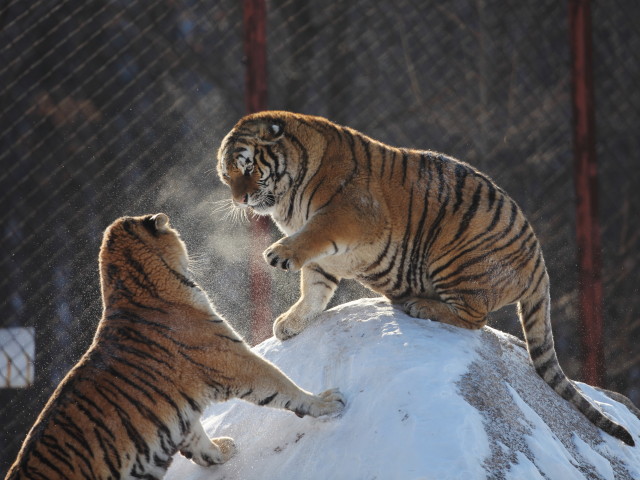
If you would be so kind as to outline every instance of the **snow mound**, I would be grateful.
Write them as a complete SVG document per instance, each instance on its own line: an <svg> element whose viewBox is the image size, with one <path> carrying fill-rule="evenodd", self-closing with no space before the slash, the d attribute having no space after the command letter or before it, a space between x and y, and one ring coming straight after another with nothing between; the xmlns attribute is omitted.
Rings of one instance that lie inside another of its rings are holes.
<svg viewBox="0 0 640 480"><path fill-rule="evenodd" d="M271 337L254 350L276 364L301 387L316 393L338 386L347 398L347 407L337 418L298 418L292 413L235 400L210 406L202 417L205 429L211 437L229 436L235 439L239 453L226 464L210 468L199 467L177 454L166 478L188 480L235 479L319 480L396 479L629 479L640 478L640 447L629 447L593 426L588 420L547 386L536 374L519 339L487 327L477 331L468 331L431 321L411 318L382 299L363 299L333 308L322 315L317 323L298 336L283 343ZM588 385L578 383L579 388L608 414L628 428L638 443L640 421L628 408Z"/></svg>

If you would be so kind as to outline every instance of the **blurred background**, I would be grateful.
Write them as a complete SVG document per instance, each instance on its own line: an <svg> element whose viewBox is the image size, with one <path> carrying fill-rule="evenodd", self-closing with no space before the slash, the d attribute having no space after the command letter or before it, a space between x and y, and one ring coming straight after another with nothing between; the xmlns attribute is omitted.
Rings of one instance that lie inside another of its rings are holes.
<svg viewBox="0 0 640 480"><path fill-rule="evenodd" d="M215 175L215 154L221 138L246 111L243 3L235 0L168 0L153 2L130 0L8 0L0 5L0 358L3 382L0 386L0 476L4 474L52 390L89 345L101 313L97 259L103 229L118 216L166 211L190 248L196 278L207 291L222 315L252 341L252 301L262 294L271 319L287 309L298 297L298 275L282 273L250 258L280 235L273 227L257 229L232 217L222 201L230 197ZM570 378L581 379L579 321L571 87L571 55L568 2L553 0L526 2L515 0L343 0L339 1L267 0L266 5L266 107L325 116L392 145L442 151L469 162L494 178L521 205L541 240L552 283L552 317L559 361ZM602 244L604 384L640 403L639 287L640 247L640 25L640 3L634 0L593 2L593 71L598 169L597 186ZM513 307L494 314L491 326L521 335ZM331 305L372 294L355 283L344 282Z"/></svg>

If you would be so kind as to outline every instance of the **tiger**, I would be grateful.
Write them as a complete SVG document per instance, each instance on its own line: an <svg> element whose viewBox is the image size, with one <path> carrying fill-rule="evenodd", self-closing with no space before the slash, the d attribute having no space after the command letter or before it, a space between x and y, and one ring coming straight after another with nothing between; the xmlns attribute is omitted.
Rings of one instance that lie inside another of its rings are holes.
<svg viewBox="0 0 640 480"><path fill-rule="evenodd" d="M591 403L566 376L558 362L551 328L549 279L538 238L516 202L488 176L465 162L439 152L389 146L347 126L338 125L322 117L282 111L265 111L242 117L224 137L217 152L218 178L231 189L231 207L239 211L270 217L285 236L268 247L262 255L271 266L287 271L300 271L300 298L274 321L273 334L282 341L302 332L326 307L341 279L353 279L383 296L414 318L431 319L465 329L479 329L486 324L488 314L506 305L516 304L531 362L542 379L598 427L632 447L635 443L630 433Z"/></svg>
<svg viewBox="0 0 640 480"><path fill-rule="evenodd" d="M6 479L107 479L134 478L157 479L163 478L177 451L200 466L214 466L228 461L237 451L233 439L226 437L209 439L199 420L208 403L239 398L257 405L287 409L301 417L308 415L315 417L340 412L345 404L344 396L335 388L317 396L300 388L274 365L253 352L240 336L214 309L205 292L191 277L186 247L177 230L171 227L166 213L119 218L105 230L99 255L99 265L103 312L90 347L57 387L29 432Z"/></svg>

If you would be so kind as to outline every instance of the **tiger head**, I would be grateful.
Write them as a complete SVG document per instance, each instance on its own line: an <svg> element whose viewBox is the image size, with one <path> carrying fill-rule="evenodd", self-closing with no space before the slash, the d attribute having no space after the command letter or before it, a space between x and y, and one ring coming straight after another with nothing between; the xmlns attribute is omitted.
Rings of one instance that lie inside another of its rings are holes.
<svg viewBox="0 0 640 480"><path fill-rule="evenodd" d="M163 295L170 289L178 282L191 286L195 285L188 278L189 274L188 267L189 262L186 247L178 232L170 226L168 216L163 213L134 217L122 217L113 222L105 231L99 257L102 291L105 302L110 298L114 291L126 292L126 296Z"/></svg>
<svg viewBox="0 0 640 480"><path fill-rule="evenodd" d="M233 205L240 208L251 208L255 213L263 215L273 213L273 209L296 180L302 169L307 168L310 154L307 146L325 144L318 132L309 122L310 118L322 121L321 117L304 117L290 112L266 111L244 117L233 128L222 141L218 154L217 168L220 179L231 188Z"/></svg>

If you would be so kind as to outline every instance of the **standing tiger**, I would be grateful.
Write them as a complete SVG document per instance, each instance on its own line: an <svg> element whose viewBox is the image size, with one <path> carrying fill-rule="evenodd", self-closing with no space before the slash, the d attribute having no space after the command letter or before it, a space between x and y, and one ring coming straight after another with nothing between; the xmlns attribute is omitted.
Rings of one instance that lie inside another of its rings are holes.
<svg viewBox="0 0 640 480"><path fill-rule="evenodd" d="M289 409L299 415L317 416L340 411L345 402L338 390L328 390L318 397L300 389L275 366L252 352L236 333L213 309L204 291L189 278L187 251L177 231L169 226L167 215L160 213L152 216L124 217L114 222L105 232L100 253L100 272L104 311L91 347L58 386L26 438L6 479L87 479L162 478L177 451L204 467L226 462L236 451L233 440L226 437L209 439L199 421L207 403L238 397L256 404Z"/></svg>
<svg viewBox="0 0 640 480"><path fill-rule="evenodd" d="M321 117L274 111L244 116L223 139L218 154L218 172L221 180L230 187L234 206L270 216L286 236L265 249L264 256L269 265L291 271L301 270L301 295L297 303L274 321L274 335L282 341L303 331L326 306L341 278L353 278L399 305L411 316L438 321L469 329L484 327L488 313L515 302L532 362L537 372L557 393L577 407L592 423L629 445L635 445L631 434L589 402L563 373L555 353L550 320L549 280L538 239L517 204L488 177L468 164L436 152L391 147L350 128L337 125Z"/></svg>

